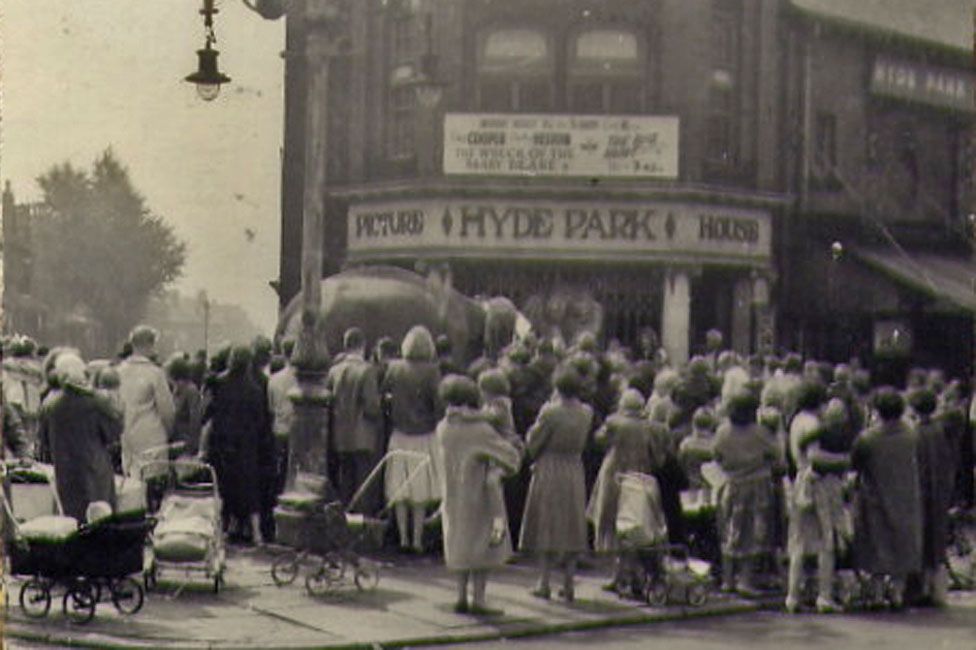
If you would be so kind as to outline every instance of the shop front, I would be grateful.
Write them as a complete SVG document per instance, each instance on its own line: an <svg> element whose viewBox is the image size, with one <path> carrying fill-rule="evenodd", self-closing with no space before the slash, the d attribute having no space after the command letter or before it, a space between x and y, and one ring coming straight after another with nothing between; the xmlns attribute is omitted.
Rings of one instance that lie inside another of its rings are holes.
<svg viewBox="0 0 976 650"><path fill-rule="evenodd" d="M724 205L689 195L623 199L539 198L523 187L508 193L497 187L478 196L468 187L452 186L434 191L385 196L375 191L368 196L348 197L346 264L392 264L438 271L440 277L468 295L503 295L512 299L543 334L569 339L581 329L598 330L607 342L613 339L633 346L642 327L655 328L671 358L683 363L709 327L721 327L737 350L749 351L769 335L757 331L757 321L769 330L768 283L772 268L772 213L769 209L740 205Z"/></svg>

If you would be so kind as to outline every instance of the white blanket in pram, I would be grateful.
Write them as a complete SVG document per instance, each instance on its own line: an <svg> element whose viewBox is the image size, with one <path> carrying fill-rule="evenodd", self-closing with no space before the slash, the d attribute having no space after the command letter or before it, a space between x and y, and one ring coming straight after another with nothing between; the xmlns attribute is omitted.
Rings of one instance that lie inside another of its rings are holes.
<svg viewBox="0 0 976 650"><path fill-rule="evenodd" d="M153 549L156 556L160 559L172 561L200 561L205 559L210 546L215 540L218 522L217 511L218 505L215 497L190 497L178 495L169 495L164 499L159 512L159 519L153 534Z"/></svg>
<svg viewBox="0 0 976 650"><path fill-rule="evenodd" d="M616 522L616 531L618 538L623 545L633 548L650 546L667 542L667 526L663 511L660 490L656 479L652 476L634 472L619 474L620 492Z"/></svg>

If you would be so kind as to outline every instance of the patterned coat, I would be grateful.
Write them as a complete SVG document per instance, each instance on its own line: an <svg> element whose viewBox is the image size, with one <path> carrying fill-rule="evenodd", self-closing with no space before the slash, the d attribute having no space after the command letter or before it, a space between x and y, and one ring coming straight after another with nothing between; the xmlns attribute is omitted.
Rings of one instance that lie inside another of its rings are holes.
<svg viewBox="0 0 976 650"><path fill-rule="evenodd" d="M545 405L527 435L527 455L534 460L520 536L520 550L534 552L583 552L587 550L586 493L582 454L592 427L594 414L591 407L575 399L569 400L558 398Z"/></svg>

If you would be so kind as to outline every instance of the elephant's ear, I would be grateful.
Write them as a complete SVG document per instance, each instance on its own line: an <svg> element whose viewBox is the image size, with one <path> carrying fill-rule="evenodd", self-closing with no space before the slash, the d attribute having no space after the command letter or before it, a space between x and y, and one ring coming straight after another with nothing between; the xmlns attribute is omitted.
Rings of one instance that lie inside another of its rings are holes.
<svg viewBox="0 0 976 650"><path fill-rule="evenodd" d="M487 355L494 357L513 341L518 313L514 305L507 297L495 297L488 300L485 304L486 317L484 334L485 350Z"/></svg>

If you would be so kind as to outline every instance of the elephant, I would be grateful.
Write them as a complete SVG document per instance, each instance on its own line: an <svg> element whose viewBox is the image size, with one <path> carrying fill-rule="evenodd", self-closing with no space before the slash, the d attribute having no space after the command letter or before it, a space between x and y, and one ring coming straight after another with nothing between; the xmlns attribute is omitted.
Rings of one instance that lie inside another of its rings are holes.
<svg viewBox="0 0 976 650"><path fill-rule="evenodd" d="M518 323L527 323L508 299L499 297L481 301L470 298L453 289L443 276L432 272L426 277L397 267L385 266L365 266L349 269L323 279L321 286L321 304L316 330L324 340L330 354L341 352L343 335L348 328L355 326L363 331L370 346L381 337L388 336L399 343L411 327L418 324L426 326L434 337L445 333L451 342L454 362L464 367L487 350L497 352L513 339ZM301 295L294 298L281 313L275 339L297 338L301 327Z"/></svg>

